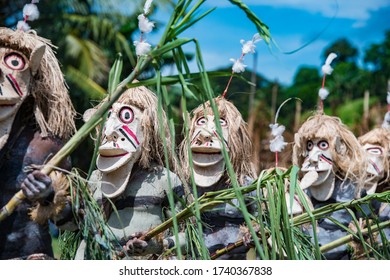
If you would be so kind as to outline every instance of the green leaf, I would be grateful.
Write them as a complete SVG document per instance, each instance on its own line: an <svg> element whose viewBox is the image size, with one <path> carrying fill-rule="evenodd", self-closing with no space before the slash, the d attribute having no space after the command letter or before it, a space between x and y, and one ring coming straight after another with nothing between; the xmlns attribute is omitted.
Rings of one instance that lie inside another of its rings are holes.
<svg viewBox="0 0 390 280"><path fill-rule="evenodd" d="M123 61L122 54L118 52L117 57L111 69L109 74L108 89L108 93L111 94L116 88L120 81L120 77L122 72L123 65Z"/></svg>

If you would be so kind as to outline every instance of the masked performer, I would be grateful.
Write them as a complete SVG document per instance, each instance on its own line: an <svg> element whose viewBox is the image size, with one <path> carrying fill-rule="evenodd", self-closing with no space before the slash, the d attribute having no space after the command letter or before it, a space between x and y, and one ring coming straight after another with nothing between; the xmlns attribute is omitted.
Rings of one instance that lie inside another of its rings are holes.
<svg viewBox="0 0 390 280"><path fill-rule="evenodd" d="M75 113L70 100L59 65L53 53L51 44L45 39L38 36L32 31L13 30L6 28L0 28L0 173L4 177L0 181L0 188L1 192L0 201L1 206L5 205L15 193L22 189L27 199L22 202L11 215L1 222L0 229L0 259L21 258L32 258L42 256L53 257L50 234L47 222L48 217L54 219L61 224L63 212L67 199L62 174L52 172L56 179L52 179L39 171L27 172L35 165L42 165L62 147L63 143L75 129L73 118ZM70 168L70 162L66 160L61 167ZM29 208L32 208L30 215L33 220L29 218Z"/></svg>
<svg viewBox="0 0 390 280"><path fill-rule="evenodd" d="M165 137L170 170L176 170L176 163L172 153L170 136L164 112L162 122L158 120L157 99L153 93L144 86L130 89L123 93L117 102L113 104L104 127L102 138L96 163L98 170L94 171L90 179L94 198L104 206L107 222L117 239L122 242L128 254L146 256L152 254L159 254L163 251L164 247L171 248L175 245L175 237L160 238L153 238L147 242L140 239L141 234L160 224L167 218L172 216L171 208L168 201L168 193L173 192L174 197L179 198L183 193L183 189L180 179L175 174L164 167L165 163L163 137ZM83 260L85 243L81 244L76 257ZM184 237L181 233L179 237L180 242L179 246L184 246ZM181 207L180 203L176 200L176 211ZM111 203L115 204L116 212L110 207ZM160 134L160 128L165 132L164 136Z"/></svg>
<svg viewBox="0 0 390 280"><path fill-rule="evenodd" d="M201 105L194 110L189 133L189 139L184 139L181 145L182 168L186 178L189 182L191 173L188 156L188 145L190 145L192 156L193 170L198 196L208 192L226 189L231 187L230 179L225 167L225 162L222 152L223 144L226 148L238 181L241 186L249 185L256 177L251 158L251 142L247 130L246 124L238 110L233 104L222 97L214 99L220 118L216 119L209 101ZM204 225L203 231L205 244L211 254L218 250L236 242L241 239L240 232L240 225L244 224L244 219L241 212L238 208L238 202L235 198L231 204L221 204L201 214L202 221ZM221 259L244 259L248 248L242 246L222 256ZM222 135L218 134L216 126L219 120L222 130ZM253 206L249 205L249 211L253 212Z"/></svg>
<svg viewBox="0 0 390 280"><path fill-rule="evenodd" d="M390 190L389 171L390 143L390 129L382 127L380 128L376 128L361 136L358 139L366 153L367 158L368 162L367 168L367 172L369 175L365 183L364 188L368 194Z"/></svg>
<svg viewBox="0 0 390 280"><path fill-rule="evenodd" d="M385 116L385 118L381 128L376 128L361 136L358 139L364 150L366 155L367 177L364 187L364 192L368 194L379 193L390 190L389 170L390 150L390 127L388 127L389 111ZM378 217L380 221L386 221L390 219L390 207L388 203L382 203L374 199L371 203L371 209L375 209L375 213ZM383 231L388 239L390 239L390 229L386 227ZM379 239L382 236L378 235Z"/></svg>
<svg viewBox="0 0 390 280"><path fill-rule="evenodd" d="M308 194L312 201L314 208L318 208L331 203L344 202L348 202L359 196L359 190L362 183L362 174L363 166L362 161L364 157L357 140L351 131L337 118L332 116L327 116L320 113L311 117L304 123L295 135L295 142L293 150L293 161L295 165L300 166L304 175L303 180L307 177L315 177L310 186L306 189ZM329 219L321 219L318 224L318 236L320 245L326 244L347 234ZM340 210L331 214L331 217L338 221L347 227L353 219L346 210ZM331 259L339 259L347 257L346 246L341 246L325 254L326 258Z"/></svg>

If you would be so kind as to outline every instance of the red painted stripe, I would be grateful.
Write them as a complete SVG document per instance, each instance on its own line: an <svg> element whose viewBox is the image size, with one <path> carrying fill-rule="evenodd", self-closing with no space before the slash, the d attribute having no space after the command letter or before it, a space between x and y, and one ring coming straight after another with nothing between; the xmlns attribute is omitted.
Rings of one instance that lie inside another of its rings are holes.
<svg viewBox="0 0 390 280"><path fill-rule="evenodd" d="M333 165L333 162L324 156L322 155L321 154L320 158L331 165Z"/></svg>
<svg viewBox="0 0 390 280"><path fill-rule="evenodd" d="M13 84L15 87L17 91L20 96L23 96L23 93L20 88L16 80L12 75L13 74L8 74L7 76L11 79Z"/></svg>
<svg viewBox="0 0 390 280"><path fill-rule="evenodd" d="M140 144L140 143L137 138L136 136L127 126L123 125L122 128L135 140L138 145Z"/></svg>

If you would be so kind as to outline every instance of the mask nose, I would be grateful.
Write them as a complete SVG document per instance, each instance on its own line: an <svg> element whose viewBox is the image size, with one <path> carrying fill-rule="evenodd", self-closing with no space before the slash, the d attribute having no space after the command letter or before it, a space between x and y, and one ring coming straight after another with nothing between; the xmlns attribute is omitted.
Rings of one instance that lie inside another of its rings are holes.
<svg viewBox="0 0 390 280"><path fill-rule="evenodd" d="M113 117L111 117L107 120L104 133L107 140L110 141L114 141L116 142L119 137L119 135L117 131L119 127L119 125Z"/></svg>
<svg viewBox="0 0 390 280"><path fill-rule="evenodd" d="M204 130L203 129L198 137L198 141L200 142L200 144L208 143L206 142L212 142L212 136L210 132Z"/></svg>
<svg viewBox="0 0 390 280"><path fill-rule="evenodd" d="M317 165L319 161L320 155L321 153L319 149L313 148L314 149L310 152L309 157L309 162L312 164Z"/></svg>
<svg viewBox="0 0 390 280"><path fill-rule="evenodd" d="M114 131L109 132L111 133L106 133L106 137L107 141L110 141L117 142L117 141L119 137L118 138L118 133Z"/></svg>

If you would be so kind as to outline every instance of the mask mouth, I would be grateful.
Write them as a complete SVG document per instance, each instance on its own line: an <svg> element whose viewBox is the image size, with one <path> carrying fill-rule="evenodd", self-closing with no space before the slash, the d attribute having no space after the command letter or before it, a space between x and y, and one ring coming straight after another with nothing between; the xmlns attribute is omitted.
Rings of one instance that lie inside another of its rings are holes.
<svg viewBox="0 0 390 280"><path fill-rule="evenodd" d="M200 167L207 167L212 166L217 164L224 159L220 149L215 147L193 147L191 148L193 155L193 160L194 164Z"/></svg>
<svg viewBox="0 0 390 280"><path fill-rule="evenodd" d="M17 104L20 100L20 98L1 98L1 95L0 98L0 107L11 107L17 105Z"/></svg>
<svg viewBox="0 0 390 280"><path fill-rule="evenodd" d="M110 158L121 157L126 155L130 153L129 152L123 149L119 148L112 148L102 147L100 148L99 149L99 153L101 157L106 158Z"/></svg>

